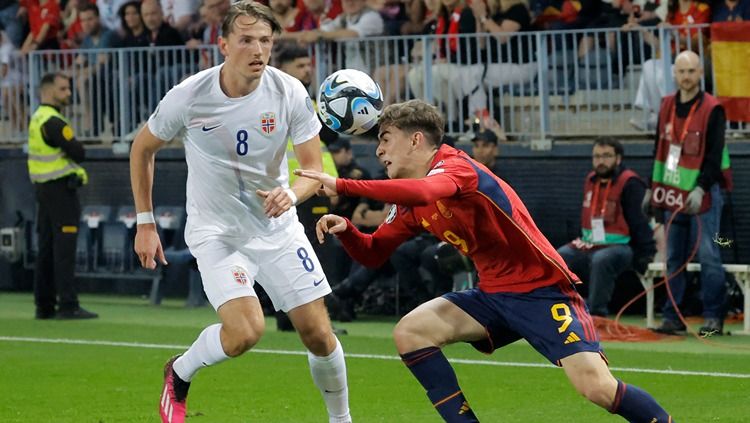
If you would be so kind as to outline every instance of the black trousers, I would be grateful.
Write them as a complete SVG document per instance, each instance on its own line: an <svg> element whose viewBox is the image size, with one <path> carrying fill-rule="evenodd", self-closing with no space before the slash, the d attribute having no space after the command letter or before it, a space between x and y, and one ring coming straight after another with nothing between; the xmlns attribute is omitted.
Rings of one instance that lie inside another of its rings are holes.
<svg viewBox="0 0 750 423"><path fill-rule="evenodd" d="M72 310L79 307L75 278L76 248L81 209L75 186L75 177L71 176L48 182L34 184L37 203L38 254L36 260L34 279L35 302L37 309L45 313L54 311L56 303L60 310Z"/></svg>

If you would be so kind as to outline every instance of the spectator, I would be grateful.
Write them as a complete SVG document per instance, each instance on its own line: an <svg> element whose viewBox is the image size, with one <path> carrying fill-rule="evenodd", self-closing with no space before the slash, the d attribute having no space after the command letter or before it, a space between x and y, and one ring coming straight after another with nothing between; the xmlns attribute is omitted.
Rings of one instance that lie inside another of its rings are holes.
<svg viewBox="0 0 750 423"><path fill-rule="evenodd" d="M38 50L59 49L59 44L57 36L58 32L61 28L61 18L60 9L57 0L38 0L28 2L28 8L30 32L27 37L21 49L22 54L26 54L32 51Z"/></svg>
<svg viewBox="0 0 750 423"><path fill-rule="evenodd" d="M646 187L644 182L635 172L622 165L624 150L620 142L612 138L604 137L595 141L592 154L593 169L585 178L581 220L582 236L559 248L558 252L572 271L586 280L585 275L589 275L587 304L592 315L605 316L609 314L608 305L611 299L617 277L628 268L634 268L642 274L655 255L655 244L652 231L646 218L639 209Z"/></svg>
<svg viewBox="0 0 750 423"><path fill-rule="evenodd" d="M416 51L422 48L422 42L414 39L400 39L387 45L391 54L387 64L376 68L373 77L379 84L383 93L383 101L385 106L406 99L408 94L408 82L407 77L410 67L410 56L419 57L411 61L415 64L421 62L421 51ZM433 33L435 19L433 11L437 9L438 0L404 0L407 20L401 22L398 35L415 35L425 33Z"/></svg>
<svg viewBox="0 0 750 423"><path fill-rule="evenodd" d="M712 22L731 22L746 21L750 20L750 1L746 0L722 0L714 3Z"/></svg>
<svg viewBox="0 0 750 423"><path fill-rule="evenodd" d="M498 137L492 130L481 130L476 133L472 140L472 157L477 161L487 167L491 172L497 176L501 176L499 165L496 159L498 154Z"/></svg>
<svg viewBox="0 0 750 423"><path fill-rule="evenodd" d="M304 43L310 43L320 40L332 41L355 38L364 39L373 36L382 35L384 30L383 20L379 13L366 7L366 0L342 0L342 13L331 21L321 22L320 28L299 33L298 40ZM344 67L361 70L369 74L370 58L364 57L365 51L360 40L352 42L344 42Z"/></svg>
<svg viewBox="0 0 750 423"><path fill-rule="evenodd" d="M298 14L299 14L299 9L293 5L293 0L269 0L268 4L274 16L286 32L289 28L293 28Z"/></svg>
<svg viewBox="0 0 750 423"><path fill-rule="evenodd" d="M667 242L667 273L673 276L669 283L676 305L681 304L685 289L685 271L673 275L685 262L688 254L700 229L700 243L698 247L698 259L701 265L701 288L704 322L699 332L703 336L722 333L726 295L725 276L718 244L713 239L719 233L723 199L720 188L730 189L732 184L728 151L724 139L726 124L724 110L716 98L700 90L700 84L703 68L699 56L691 51L682 51L675 60L673 71L679 91L664 98L661 104L656 134L655 157L651 187L644 196L643 211L647 214L653 214L653 207L664 211L664 221L668 221L677 213L669 230ZM670 300L663 306L663 321L657 332L672 333L686 330Z"/></svg>
<svg viewBox="0 0 750 423"><path fill-rule="evenodd" d="M635 107L642 109L644 118L640 120L634 119L630 123L638 129L651 130L655 128L658 108L662 98L666 95L667 83L662 60L656 59L650 59L644 63L634 103ZM670 0L667 17L667 21L670 25L679 26L710 23L711 12L708 5L699 1L687 0ZM699 51L699 44L703 44L707 39L704 33L696 29L689 29L682 27L675 35L678 39L679 50L683 50L689 46L695 51ZM649 32L644 32L644 38L653 48L658 49L658 40ZM676 51L677 45L671 44L672 52ZM631 27L638 28L638 24Z"/></svg>
<svg viewBox="0 0 750 423"><path fill-rule="evenodd" d="M21 76L22 63L20 59L18 50L4 31L0 32L0 87L2 87L2 107L6 112L11 126L11 130L15 132L24 131L26 120L25 92L22 75Z"/></svg>
<svg viewBox="0 0 750 423"><path fill-rule="evenodd" d="M467 7L464 0L441 0L434 29L434 35L448 35L437 40L437 56L431 70L433 81L433 94L436 101L448 107L447 113L450 120L463 118L456 115L454 108L456 102L461 102L465 96L469 95L468 112L472 114L479 113L487 108L486 97L482 81L483 67L480 63L479 49L475 38L458 38L458 34L473 34L477 32L477 23L471 8ZM416 66L408 72L409 87L416 97L423 96L424 75L425 71L424 66Z"/></svg>
<svg viewBox="0 0 750 423"><path fill-rule="evenodd" d="M160 0L161 9L163 10L164 20L171 26L180 32L186 32L189 26L193 21L200 6L200 0Z"/></svg>
<svg viewBox="0 0 750 423"><path fill-rule="evenodd" d="M189 31L188 40L185 45L189 48L197 48L200 46L207 46L216 45L221 34L221 25L229 9L230 5L229 0L205 0L199 10L199 21L195 23ZM199 68L204 69L215 65L214 60L214 56L209 49L201 49Z"/></svg>
<svg viewBox="0 0 750 423"><path fill-rule="evenodd" d="M133 0L123 3L118 12L120 19L121 32L122 36L117 46L126 48L133 47L145 47L149 45L149 35L144 24L141 14L141 2L136 0ZM137 61L131 64L137 68Z"/></svg>
<svg viewBox="0 0 750 423"><path fill-rule="evenodd" d="M528 5L527 0L501 0L490 3L490 8L482 1L475 1L471 3L471 8L478 25L478 32L486 32L494 35L489 38L486 58L488 65L486 71L482 68L484 83L491 87L499 87L511 85L519 85L535 80L537 64L533 61L534 55L533 49L535 44L529 36L520 34L531 30L531 16ZM486 93L482 86L475 95L484 96L477 101L486 104ZM482 75L476 75L481 79Z"/></svg>
<svg viewBox="0 0 750 423"><path fill-rule="evenodd" d="M139 53L143 55L149 54L149 59L146 63L149 67L145 73L139 73L138 85L148 87L149 90L146 95L144 111L153 110L161 97L174 85L179 82L183 75L182 69L180 69L181 54L174 54L174 51L162 49ZM184 44L179 32L164 20L163 14L159 0L144 0L141 5L141 16L147 31L149 46L154 47L180 46Z"/></svg>
<svg viewBox="0 0 750 423"><path fill-rule="evenodd" d="M299 10L295 17L295 23L290 27L286 28L288 32L282 35L282 38L291 38L298 39L294 36L290 37L290 34L296 33L302 31L307 31L319 28L321 22L335 19L342 11L341 0L298 0L296 6Z"/></svg>
<svg viewBox="0 0 750 423"><path fill-rule="evenodd" d="M95 135L100 133L102 126L101 117L106 110L111 122L113 115L113 94L107 87L114 79L111 67L107 67L108 57L107 53L89 54L82 53L77 56L76 63L79 68L78 78L76 78L77 87L84 115L83 120L83 132L93 131ZM115 46L116 34L101 25L98 7L94 4L85 4L80 9L78 13L84 35L80 48L83 50L111 48Z"/></svg>
<svg viewBox="0 0 750 423"><path fill-rule="evenodd" d="M24 40L24 25L26 9L19 6L19 0L0 0L0 23L9 40L15 47L17 49L21 47Z"/></svg>
<svg viewBox="0 0 750 423"><path fill-rule="evenodd" d="M123 24L120 12L123 6L128 3L133 3L133 0L95 0L100 12L100 20L102 25L106 28L113 31L125 31L127 27Z"/></svg>

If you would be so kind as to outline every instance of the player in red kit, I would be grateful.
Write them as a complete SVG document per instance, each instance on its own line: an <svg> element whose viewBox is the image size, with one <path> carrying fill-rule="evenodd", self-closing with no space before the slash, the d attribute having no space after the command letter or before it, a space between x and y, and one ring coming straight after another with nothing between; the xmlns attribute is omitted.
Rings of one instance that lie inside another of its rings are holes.
<svg viewBox="0 0 750 423"><path fill-rule="evenodd" d="M401 319L394 330L395 342L403 361L424 388L436 409L446 422L474 422L478 419L461 391L454 371L441 350L443 346L458 342L469 342L477 349L487 353L522 338L553 363L562 367L577 391L596 404L632 422L663 423L672 422L671 416L645 391L617 380L610 372L591 318L574 285L578 280L536 226L522 202L510 186L463 152L442 144L444 121L436 108L418 99L386 107L380 119L379 143L376 152L390 179L365 181L336 178L318 171L298 170L297 175L316 179L322 183L321 191L327 195L355 195L395 204L384 223L371 235L361 233L347 219L334 215L324 215L317 224L318 239L322 242L326 233L335 234L353 258L367 266L380 266L400 244L421 231L429 231L473 260L479 275L479 287L465 291L449 293L421 305Z"/></svg>

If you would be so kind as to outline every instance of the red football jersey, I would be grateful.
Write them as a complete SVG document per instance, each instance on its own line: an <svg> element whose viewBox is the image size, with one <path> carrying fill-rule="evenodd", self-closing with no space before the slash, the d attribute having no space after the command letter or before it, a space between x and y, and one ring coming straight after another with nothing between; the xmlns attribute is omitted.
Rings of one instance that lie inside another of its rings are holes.
<svg viewBox="0 0 750 423"><path fill-rule="evenodd" d="M429 231L441 240L451 244L474 261L479 277L479 288L486 292L525 292L566 281L577 283L579 278L568 269L564 261L536 226L521 200L510 186L462 151L443 144L438 151L427 176L419 179L373 180L368 181L337 179L337 188L340 194L362 196L395 204L384 223L371 235L361 233L348 221L348 230L338 235L348 253L356 260L367 266L375 267L385 262L398 245L423 230Z"/></svg>

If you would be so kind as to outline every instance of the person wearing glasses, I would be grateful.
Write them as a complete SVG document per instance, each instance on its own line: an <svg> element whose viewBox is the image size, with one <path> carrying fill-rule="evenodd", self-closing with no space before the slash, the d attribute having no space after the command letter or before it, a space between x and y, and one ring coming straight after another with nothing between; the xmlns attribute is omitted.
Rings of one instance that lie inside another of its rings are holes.
<svg viewBox="0 0 750 423"><path fill-rule="evenodd" d="M581 236L557 250L571 270L588 282L587 304L591 314L606 317L609 313L608 306L614 290L617 277L625 270L632 268L641 273L645 270L656 251L653 233L646 216L641 212L641 201L646 190L646 183L636 172L623 166L624 149L620 142L610 137L601 137L594 142L592 156L593 170L585 177L581 218Z"/></svg>

